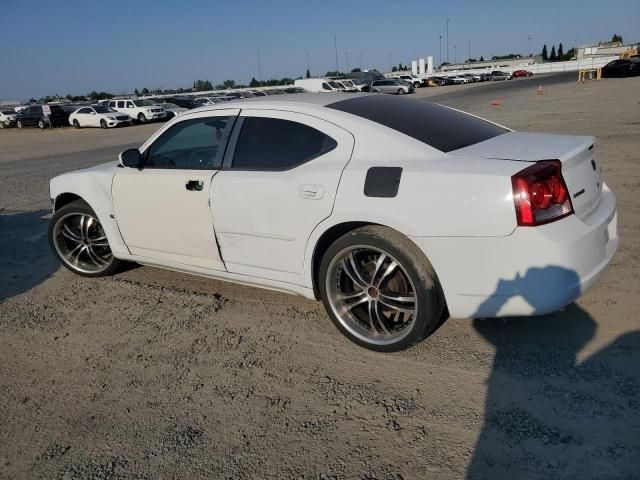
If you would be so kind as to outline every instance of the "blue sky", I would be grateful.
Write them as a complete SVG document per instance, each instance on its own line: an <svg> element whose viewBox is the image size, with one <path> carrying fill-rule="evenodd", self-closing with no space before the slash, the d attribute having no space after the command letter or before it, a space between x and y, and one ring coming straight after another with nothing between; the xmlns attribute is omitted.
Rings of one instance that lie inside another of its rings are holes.
<svg viewBox="0 0 640 480"><path fill-rule="evenodd" d="M450 61L454 56L453 44L459 61L468 57L468 39L473 57L513 52L527 54L531 35L533 52L539 52L545 42L549 46L563 42L566 51L577 41L582 44L609 39L614 32L621 34L626 41L640 41L640 0L634 0L433 1L323 0L220 1L82 0L0 0L0 99L21 99L49 94L84 94L92 90L118 92L143 88L173 88L190 86L194 79L209 79L215 84L227 79L245 83L258 74L257 54L260 50L262 78L303 75L306 69L308 51L312 74L321 74L335 67L334 35L338 35L339 67L344 69L346 50L350 69L359 65L359 53L364 68L376 67L383 71L388 70L390 54L394 64L429 55L439 58L439 35L443 36L443 56L446 60L446 18L452 19L449 25Z"/></svg>

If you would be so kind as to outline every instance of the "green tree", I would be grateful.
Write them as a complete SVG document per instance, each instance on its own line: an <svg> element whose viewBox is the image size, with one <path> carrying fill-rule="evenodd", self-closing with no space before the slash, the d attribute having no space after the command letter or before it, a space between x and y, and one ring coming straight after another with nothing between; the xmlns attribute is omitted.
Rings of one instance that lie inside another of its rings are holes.
<svg viewBox="0 0 640 480"><path fill-rule="evenodd" d="M563 47L562 43L560 43L558 48L557 55L557 59L558 61L562 61L565 60L564 55Z"/></svg>
<svg viewBox="0 0 640 480"><path fill-rule="evenodd" d="M149 95L150 93L149 89L145 87L144 87L141 92L143 96L144 95Z"/></svg>
<svg viewBox="0 0 640 480"><path fill-rule="evenodd" d="M550 61L555 62L557 59L555 47L555 45L553 45L551 51L551 55L550 53L549 59Z"/></svg>
<svg viewBox="0 0 640 480"><path fill-rule="evenodd" d="M351 73L356 73L361 72L361 69L359 68L355 68L351 70Z"/></svg>
<svg viewBox="0 0 640 480"><path fill-rule="evenodd" d="M311 78L310 70L308 68L306 71L306 78Z"/></svg>
<svg viewBox="0 0 640 480"><path fill-rule="evenodd" d="M237 87L235 81L233 80L225 80L222 85L224 89L231 89Z"/></svg>
<svg viewBox="0 0 640 480"><path fill-rule="evenodd" d="M479 61L482 62L486 61L485 60L483 56L481 56Z"/></svg>
<svg viewBox="0 0 640 480"><path fill-rule="evenodd" d="M541 55L542 55L542 59L543 61L547 61L549 59L548 57L548 53L546 44L544 44Z"/></svg>
<svg viewBox="0 0 640 480"><path fill-rule="evenodd" d="M260 82L257 81L254 76L251 81L250 80L249 86L253 88L261 86Z"/></svg>
<svg viewBox="0 0 640 480"><path fill-rule="evenodd" d="M140 94L137 88L134 89L134 94L137 96L141 95Z"/></svg>
<svg viewBox="0 0 640 480"><path fill-rule="evenodd" d="M614 34L611 39L611 42L616 43L623 43L623 39L622 38L619 34Z"/></svg>
<svg viewBox="0 0 640 480"><path fill-rule="evenodd" d="M91 91L93 92L90 92L89 96L92 101L94 101L98 99L98 93L95 91Z"/></svg>

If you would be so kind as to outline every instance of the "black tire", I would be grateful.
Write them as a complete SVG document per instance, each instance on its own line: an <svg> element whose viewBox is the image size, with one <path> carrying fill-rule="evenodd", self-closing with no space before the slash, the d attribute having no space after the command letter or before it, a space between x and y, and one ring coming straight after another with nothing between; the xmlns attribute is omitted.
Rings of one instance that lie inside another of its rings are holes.
<svg viewBox="0 0 640 480"><path fill-rule="evenodd" d="M137 117L138 122L141 124L143 124L147 122L147 120L144 114L143 113L139 113Z"/></svg>
<svg viewBox="0 0 640 480"><path fill-rule="evenodd" d="M17 122L17 127L19 128L23 128L23 125L21 121L19 119Z"/></svg>
<svg viewBox="0 0 640 480"><path fill-rule="evenodd" d="M5 124L4 122L0 122L0 129L4 129L5 128Z"/></svg>
<svg viewBox="0 0 640 480"><path fill-rule="evenodd" d="M405 93L404 89L399 89L397 93L399 94L397 95L404 95Z"/></svg>
<svg viewBox="0 0 640 480"><path fill-rule="evenodd" d="M72 123L73 123L73 127L76 129L79 129L80 127L80 125L77 119L74 119Z"/></svg>
<svg viewBox="0 0 640 480"><path fill-rule="evenodd" d="M62 226L66 220L77 216L81 216L85 215L94 219L98 223L92 223L92 227L97 235L105 235L95 213L85 201L81 200L75 200L55 211L49 224L48 235L50 245L54 255L64 267L76 274L86 277L98 277L111 275L117 271L123 263L111 254L107 261L102 254L99 258L106 262L98 268L92 270L85 267L78 262L78 266L74 268L69 259L64 257L63 254L67 246L62 243L65 235L61 234ZM83 249L80 242L74 243L80 247L81 253L77 255L79 260L83 251L86 252L88 248ZM100 243L105 243L110 254L109 241L105 240ZM91 261L91 257L85 252L85 257ZM102 246L100 251L100 252L105 253L105 247ZM87 237L89 237L89 227L87 227ZM91 250L95 254L95 250Z"/></svg>
<svg viewBox="0 0 640 480"><path fill-rule="evenodd" d="M37 124L40 129L44 129L46 127L45 123L41 118L39 121L38 119L38 124Z"/></svg>
<svg viewBox="0 0 640 480"><path fill-rule="evenodd" d="M376 351L389 352L404 350L422 341L437 329L442 323L445 310L444 296L434 269L420 249L404 235L387 227L371 225L355 229L336 240L327 250L323 256L319 269L318 284L321 297L326 310L338 330L355 343L365 348ZM415 291L417 313L412 323L407 326L402 338L385 344L373 343L353 334L336 314L329 298L332 279L328 276L336 273L333 266L342 253L350 248L361 248L365 246L385 253L398 263L403 272L407 274Z"/></svg>
<svg viewBox="0 0 640 480"><path fill-rule="evenodd" d="M105 120L103 119L101 119L100 122L100 126L102 129L106 129L107 128L107 124Z"/></svg>

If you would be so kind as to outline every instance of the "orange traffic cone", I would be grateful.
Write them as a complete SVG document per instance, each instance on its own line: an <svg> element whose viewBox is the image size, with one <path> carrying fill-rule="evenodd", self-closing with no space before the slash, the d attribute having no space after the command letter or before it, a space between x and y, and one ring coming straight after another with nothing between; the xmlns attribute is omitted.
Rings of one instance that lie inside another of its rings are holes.
<svg viewBox="0 0 640 480"><path fill-rule="evenodd" d="M498 100L493 100L491 103L492 106L500 106L500 101Z"/></svg>
<svg viewBox="0 0 640 480"><path fill-rule="evenodd" d="M543 87L542 84L540 84L537 90L537 94L540 95L544 95Z"/></svg>

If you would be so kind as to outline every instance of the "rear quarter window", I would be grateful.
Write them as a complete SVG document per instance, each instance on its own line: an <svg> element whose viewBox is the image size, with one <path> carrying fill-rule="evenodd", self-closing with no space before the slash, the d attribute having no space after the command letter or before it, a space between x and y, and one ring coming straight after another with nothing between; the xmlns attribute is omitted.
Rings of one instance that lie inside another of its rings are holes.
<svg viewBox="0 0 640 480"><path fill-rule="evenodd" d="M393 97L384 95L372 95L340 101L326 107L355 115L380 124L409 136L443 152L448 152L470 146L508 132L509 130L477 117L436 104L425 101Z"/></svg>

